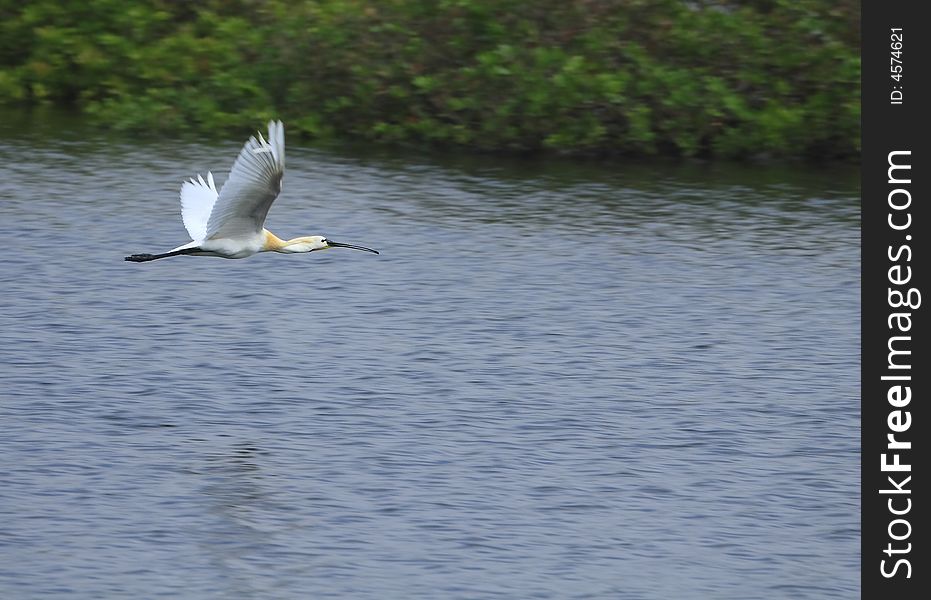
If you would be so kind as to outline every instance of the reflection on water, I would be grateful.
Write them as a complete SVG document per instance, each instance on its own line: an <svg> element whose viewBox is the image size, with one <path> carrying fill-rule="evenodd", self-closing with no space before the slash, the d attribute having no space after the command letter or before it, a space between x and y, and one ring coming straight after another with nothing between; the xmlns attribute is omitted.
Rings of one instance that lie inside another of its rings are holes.
<svg viewBox="0 0 931 600"><path fill-rule="evenodd" d="M6 466L0 477L0 596L228 598L607 598L848 598L858 594L859 240L857 173L846 169L597 163L482 157L402 155L375 150L310 150L291 143L283 195L270 214L268 228L285 237L318 233L380 249L381 256L335 251L307 256L259 255L243 261L183 257L140 266L121 261L125 254L166 249L186 241L176 205L178 182L198 171L213 170L221 181L238 149L237 141L131 140L52 120L0 134L0 233L9 251L0 262L1 431Z"/></svg>

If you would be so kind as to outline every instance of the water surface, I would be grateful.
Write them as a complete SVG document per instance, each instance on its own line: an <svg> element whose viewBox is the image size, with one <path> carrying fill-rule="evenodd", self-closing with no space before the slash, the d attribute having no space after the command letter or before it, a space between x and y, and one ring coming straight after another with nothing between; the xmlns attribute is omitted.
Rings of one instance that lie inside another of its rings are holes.
<svg viewBox="0 0 931 600"><path fill-rule="evenodd" d="M187 241L176 200L180 180L211 168L222 182L242 140L132 140L70 123L62 128L35 123L3 128L0 154L0 399L0 596L7 598L624 598L637 599L850 598L859 595L859 206L856 171L830 168L594 163L310 149L289 142L284 192L270 213L268 227L281 237L317 234L378 249L381 255L342 250L290 256L264 254L237 261L187 256L140 265L122 261L126 253L162 251Z"/></svg>

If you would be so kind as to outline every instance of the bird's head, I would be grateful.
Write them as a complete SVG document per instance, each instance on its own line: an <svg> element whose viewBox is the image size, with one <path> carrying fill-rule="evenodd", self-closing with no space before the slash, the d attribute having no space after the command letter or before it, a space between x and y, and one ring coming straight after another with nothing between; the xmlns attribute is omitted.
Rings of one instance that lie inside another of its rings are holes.
<svg viewBox="0 0 931 600"><path fill-rule="evenodd" d="M355 245L345 244L333 241L323 236L307 236L293 239L286 242L282 250L289 253L309 252L331 248L349 248L379 254L377 251L369 248Z"/></svg>

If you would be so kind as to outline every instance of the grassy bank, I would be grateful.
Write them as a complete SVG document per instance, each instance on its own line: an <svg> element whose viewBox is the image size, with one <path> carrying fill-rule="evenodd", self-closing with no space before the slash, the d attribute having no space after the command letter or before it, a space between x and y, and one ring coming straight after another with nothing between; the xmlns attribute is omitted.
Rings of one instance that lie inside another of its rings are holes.
<svg viewBox="0 0 931 600"><path fill-rule="evenodd" d="M851 0L756 0L707 2L671 0L431 0L201 1L160 0L0 1L0 104L73 106L105 124L128 129L249 128L273 116L285 118L290 132L321 138L345 137L384 142L454 145L497 151L738 157L856 157L859 152L859 3Z"/></svg>

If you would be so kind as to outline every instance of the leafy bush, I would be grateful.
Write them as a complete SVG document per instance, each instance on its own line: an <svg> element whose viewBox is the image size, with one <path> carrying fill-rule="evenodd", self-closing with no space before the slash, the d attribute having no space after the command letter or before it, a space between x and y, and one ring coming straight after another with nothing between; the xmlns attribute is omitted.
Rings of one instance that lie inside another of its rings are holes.
<svg viewBox="0 0 931 600"><path fill-rule="evenodd" d="M381 3L358 0L205 0L194 4L177 0L88 0L78 3L37 0L28 3L0 0L0 103L73 105L105 124L130 129L250 127L274 115L287 119L291 131L322 138L351 137L381 142L459 145L490 151L658 154L731 157L778 156L854 157L859 153L859 3L852 0L730 0L708 1L662 0L387 0Z"/></svg>

